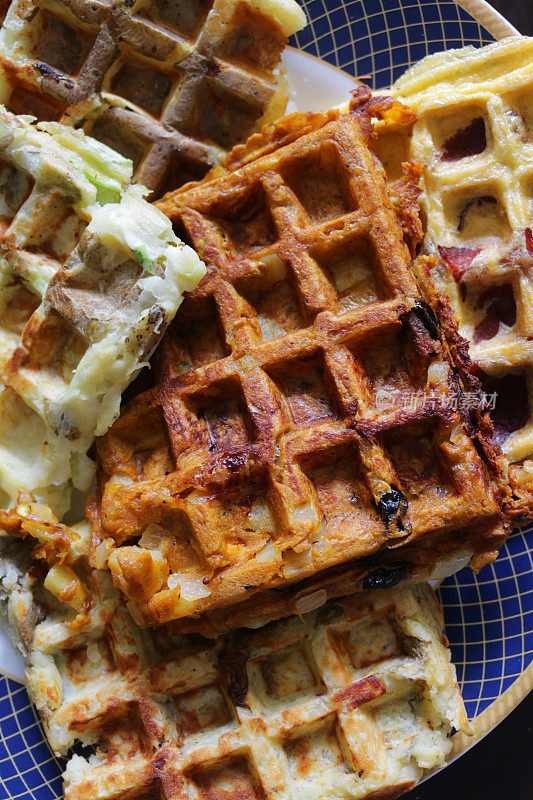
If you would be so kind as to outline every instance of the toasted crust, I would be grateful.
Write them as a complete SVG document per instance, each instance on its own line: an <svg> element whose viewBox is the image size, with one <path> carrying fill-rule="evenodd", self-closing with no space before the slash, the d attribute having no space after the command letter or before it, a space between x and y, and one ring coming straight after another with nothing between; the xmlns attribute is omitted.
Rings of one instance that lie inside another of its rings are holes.
<svg viewBox="0 0 533 800"><path fill-rule="evenodd" d="M135 626L103 571L87 571L84 553L68 557L94 601L83 624L74 625L74 612L54 603L24 562L23 542L4 539L0 567L0 598L14 631L24 635L28 685L53 751L61 756L78 743L91 744L94 754L87 758L69 753L64 778L64 800L85 800L88 796L109 800L159 796L173 800L223 796L226 800L306 798L360 800L396 797L418 782L425 770L440 766L451 748L450 732L468 725L443 632L442 616L434 595L427 586L379 591L329 604L316 611L274 623L257 631L237 631L213 644L200 637L174 636L170 630L142 631Z"/></svg>
<svg viewBox="0 0 533 800"><path fill-rule="evenodd" d="M16 112L77 125L134 161L135 179L149 188L154 196L199 178L223 159L227 151L265 123L282 115L286 104L284 82L275 71L289 36L305 24L305 15L295 0L179 0L170 4L153 2L139 5L125 0L110 3L99 0L18 0L12 4L0 33L0 65L4 78L0 101Z"/></svg>
<svg viewBox="0 0 533 800"><path fill-rule="evenodd" d="M520 516L533 514L533 353L532 349L531 270L533 255L531 188L533 177L532 121L533 83L533 38L515 36L483 48L447 52L427 58L399 79L392 92L410 105L418 117L407 143L410 157L424 162L422 205L427 221L426 250L436 259L431 275L439 291L448 296L461 335L469 344L468 354L462 345L454 354L462 361L465 389L472 397L482 444L487 453L495 454L500 445L510 465L500 461L502 474L512 489L509 511Z"/></svg>
<svg viewBox="0 0 533 800"><path fill-rule="evenodd" d="M499 488L488 465L480 458L461 419L458 382L440 338L439 323L423 300L412 273L409 250L418 235L412 216L417 194L410 171L390 198L382 172L367 146L369 127L354 112L317 127L313 118L300 138L293 137L294 120L278 126L291 132L286 146L273 150L266 131L255 160L246 156L242 168L216 172L199 185L164 198L159 205L197 249L209 268L205 279L187 301L154 359L155 387L134 399L99 446L102 494L93 532L93 564L103 566L107 557L116 583L134 603L136 616L144 625L182 619L183 626L211 632L240 624L267 604L272 617L294 612L294 583L308 580L318 589L329 568L349 575L350 592L367 586L366 575L393 562L395 580L427 578L440 564L465 563L473 553L476 568L492 559L505 535Z"/></svg>

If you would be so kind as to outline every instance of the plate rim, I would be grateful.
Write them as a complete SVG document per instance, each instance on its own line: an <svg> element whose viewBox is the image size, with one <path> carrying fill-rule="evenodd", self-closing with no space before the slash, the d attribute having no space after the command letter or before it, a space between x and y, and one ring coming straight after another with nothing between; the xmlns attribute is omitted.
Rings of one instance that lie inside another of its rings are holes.
<svg viewBox="0 0 533 800"><path fill-rule="evenodd" d="M520 703L533 689L533 661L508 688L477 716L472 719L473 733L455 732L451 738L452 748L443 765L426 773L418 786L447 767L477 744L497 727ZM467 12L497 40L510 36L523 35L504 16L484 0L453 0L454 4ZM297 47L290 46L286 48L323 64L356 82L358 79L343 69ZM1 674L10 680L27 687L26 681L2 669ZM46 737L43 732L43 741L48 745ZM0 773L0 785L3 784L3 777ZM435 0L436 5L440 5L442 0Z"/></svg>
<svg viewBox="0 0 533 800"><path fill-rule="evenodd" d="M464 9L468 13L490 33L497 39L501 39L513 35L522 35L503 15L494 8L485 0L454 0L455 4ZM436 0L438 5L440 0Z"/></svg>

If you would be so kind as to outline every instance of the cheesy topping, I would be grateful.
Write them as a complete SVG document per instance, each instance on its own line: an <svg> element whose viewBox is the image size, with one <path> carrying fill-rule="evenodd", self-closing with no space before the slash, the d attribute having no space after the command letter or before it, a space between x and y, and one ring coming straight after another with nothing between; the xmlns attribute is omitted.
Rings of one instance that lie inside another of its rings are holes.
<svg viewBox="0 0 533 800"><path fill-rule="evenodd" d="M0 157L6 166L0 174L0 210L8 225L0 242L0 309L6 310L0 321L0 383L6 385L0 395L0 486L3 504L12 502L20 490L31 490L38 499L50 502L59 515L68 509L71 488L88 489L95 468L86 455L95 435L104 434L119 413L121 392L146 362L182 301L183 292L192 290L206 271L195 252L176 237L167 218L144 199L144 187L129 185L133 163L81 132L52 122L38 124L0 109Z"/></svg>

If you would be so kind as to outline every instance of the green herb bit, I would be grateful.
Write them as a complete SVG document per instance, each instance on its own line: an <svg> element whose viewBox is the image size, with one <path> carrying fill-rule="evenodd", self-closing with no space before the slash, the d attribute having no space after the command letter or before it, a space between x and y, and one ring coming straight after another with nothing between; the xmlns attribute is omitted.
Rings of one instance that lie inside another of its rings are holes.
<svg viewBox="0 0 533 800"><path fill-rule="evenodd" d="M110 182L91 174L89 171L85 170L84 173L85 177L97 188L97 202L103 205L109 203L116 203L120 201L120 190L115 183Z"/></svg>
<svg viewBox="0 0 533 800"><path fill-rule="evenodd" d="M143 270L152 275L154 274L154 267L152 261L148 255L146 248L142 246L133 251L140 265L142 266Z"/></svg>

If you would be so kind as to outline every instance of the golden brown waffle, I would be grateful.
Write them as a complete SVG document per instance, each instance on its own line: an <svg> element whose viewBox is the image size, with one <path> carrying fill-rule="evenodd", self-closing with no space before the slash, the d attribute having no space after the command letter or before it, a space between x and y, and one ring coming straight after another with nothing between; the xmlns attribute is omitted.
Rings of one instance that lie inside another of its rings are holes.
<svg viewBox="0 0 533 800"><path fill-rule="evenodd" d="M533 287L530 274L533 261L533 115L533 38L513 37L481 49L468 48L430 56L399 79L392 90L408 102L417 115L410 146L410 156L426 164L422 205L427 223L426 249L438 259L432 274L436 286L448 295L462 335L470 344L470 353L493 423L497 441L512 464L511 480L519 499L533 509L533 388L532 309ZM479 393L471 386L472 403L477 406Z"/></svg>
<svg viewBox="0 0 533 800"><path fill-rule="evenodd" d="M64 789L65 800L128 800L133 797L172 800L212 800L223 795L226 800L303 800L355 800L396 797L412 788L428 769L441 766L451 747L450 732L468 725L443 633L442 618L435 597L427 586L376 592L363 598L351 597L300 617L292 617L257 631L238 631L214 644L199 637L173 636L166 631L140 631L131 620L104 572L87 572L83 554L87 529L76 525L80 543L69 559L91 592L92 606L84 621L43 589L37 565L29 569L23 543L4 538L0 566L0 598L14 635L26 657L28 686L54 753L67 756Z"/></svg>
<svg viewBox="0 0 533 800"><path fill-rule="evenodd" d="M177 323L169 331L156 358L157 385L133 400L98 447L102 473L102 498L94 513L93 563L102 567L108 559L116 582L131 599L143 624L180 619L182 627L215 633L253 619L263 620L320 605L327 597L456 568L474 554L476 567L493 558L504 535L498 499L489 473L461 423L456 381L440 342L437 319L423 301L410 270L411 261L397 214L391 206L382 174L367 147L355 115L347 115L233 172L221 173L212 180L166 198L160 206L206 262L209 274L183 304Z"/></svg>
<svg viewBox="0 0 533 800"><path fill-rule="evenodd" d="M134 161L134 177L158 194L203 176L234 144L245 139L256 127L283 114L286 98L276 67L289 35L305 25L305 15L294 0L149 0L109 2L85 0L13 0L0 34L0 62L4 75L0 101L16 113L83 126L88 133Z"/></svg>

